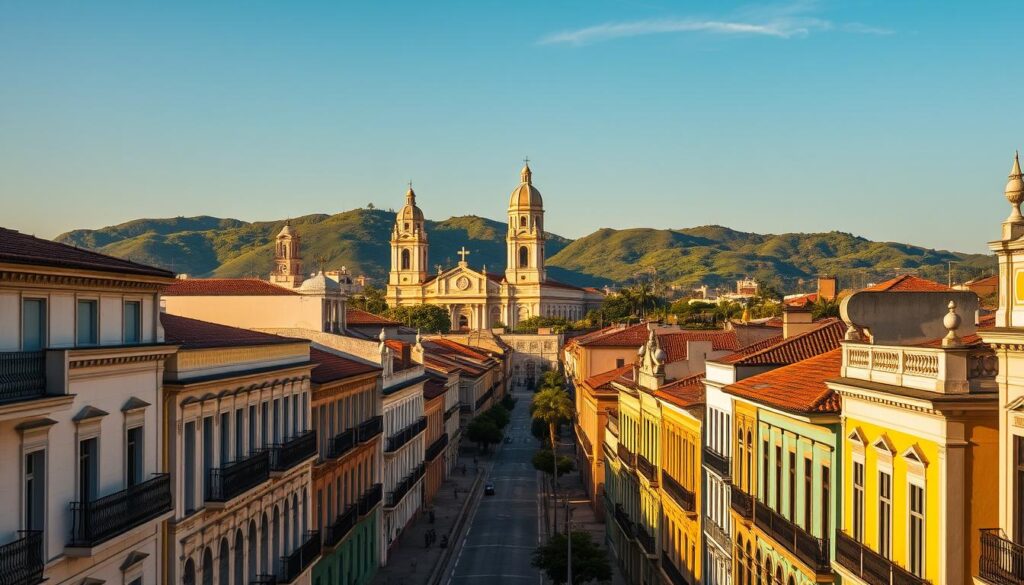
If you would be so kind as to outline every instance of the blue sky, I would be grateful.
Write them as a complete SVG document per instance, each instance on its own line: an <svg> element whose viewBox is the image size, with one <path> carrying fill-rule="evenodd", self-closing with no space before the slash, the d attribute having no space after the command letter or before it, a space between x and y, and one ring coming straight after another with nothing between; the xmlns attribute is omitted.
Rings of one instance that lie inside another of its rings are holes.
<svg viewBox="0 0 1024 585"><path fill-rule="evenodd" d="M758 232L843 230L870 238L981 252L1009 210L1001 194L1014 149L1024 146L1020 38L1024 11L1010 2L968 3L837 1L763 3L626 1L306 2L40 2L0 2L0 225L48 237L71 228L105 226L140 217L210 214L254 220L343 211L368 203L397 208L410 178L428 218L473 214L501 219L524 155L529 156L548 211L548 229L574 238L601 227L683 227L713 223Z"/></svg>

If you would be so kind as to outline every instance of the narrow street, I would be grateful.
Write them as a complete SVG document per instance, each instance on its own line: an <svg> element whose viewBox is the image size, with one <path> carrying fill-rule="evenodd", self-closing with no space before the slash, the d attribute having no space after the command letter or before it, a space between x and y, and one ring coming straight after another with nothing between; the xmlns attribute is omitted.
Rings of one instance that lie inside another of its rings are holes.
<svg viewBox="0 0 1024 585"><path fill-rule="evenodd" d="M514 395L519 400L511 415L511 422L506 433L513 441L499 446L491 461L485 480L494 484L495 496L480 496L479 501L470 513L469 527L455 555L454 566L448 579L447 584L481 583L485 579L489 584L505 583L541 583L541 573L531 566L531 556L537 545L540 516L538 506L539 485L536 471L532 465L531 458L536 449L536 442L530 434L529 402L531 393L519 392Z"/></svg>

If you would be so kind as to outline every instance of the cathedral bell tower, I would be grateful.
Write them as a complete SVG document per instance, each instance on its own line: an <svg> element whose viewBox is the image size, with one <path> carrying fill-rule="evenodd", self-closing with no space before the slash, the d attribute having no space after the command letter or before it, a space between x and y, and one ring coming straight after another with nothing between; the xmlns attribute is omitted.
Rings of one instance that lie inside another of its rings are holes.
<svg viewBox="0 0 1024 585"><path fill-rule="evenodd" d="M546 279L544 264L545 258L543 222L544 218L543 201L540 193L532 184L532 173L527 158L521 172L521 182L511 193L508 211L507 258L506 279L509 284L518 285L543 283Z"/></svg>
<svg viewBox="0 0 1024 585"><path fill-rule="evenodd" d="M301 239L297 231L290 227L290 221L286 223L276 238L275 247L275 270L270 276L270 282L284 287L296 288L301 285L304 279L302 269L301 246Z"/></svg>
<svg viewBox="0 0 1024 585"><path fill-rule="evenodd" d="M424 283L427 277L428 249L427 236L424 225L424 215L416 203L416 197L410 182L406 197L406 204L398 211L390 243L391 247L391 269L389 275L389 287Z"/></svg>

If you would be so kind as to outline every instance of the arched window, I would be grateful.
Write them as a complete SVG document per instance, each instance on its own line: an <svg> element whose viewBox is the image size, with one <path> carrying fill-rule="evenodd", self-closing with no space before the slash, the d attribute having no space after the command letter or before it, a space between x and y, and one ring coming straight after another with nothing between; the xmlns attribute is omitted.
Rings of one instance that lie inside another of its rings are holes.
<svg viewBox="0 0 1024 585"><path fill-rule="evenodd" d="M771 585L773 569L771 560L766 555L765 562L765 585Z"/></svg>
<svg viewBox="0 0 1024 585"><path fill-rule="evenodd" d="M458 318L458 330L469 330L469 320L467 316L461 313Z"/></svg>
<svg viewBox="0 0 1024 585"><path fill-rule="evenodd" d="M410 253L408 249L403 249L401 252L401 263L400 261L401 270L409 270L411 262Z"/></svg>
<svg viewBox="0 0 1024 585"><path fill-rule="evenodd" d="M214 579L214 569L212 553L208 546L203 552L202 563L202 579L203 585L213 585Z"/></svg>
<svg viewBox="0 0 1024 585"><path fill-rule="evenodd" d="M227 585L230 583L230 560L229 545L226 537L221 540L218 562L219 567L218 574L218 580L220 584Z"/></svg>
<svg viewBox="0 0 1024 585"><path fill-rule="evenodd" d="M748 540L746 544L745 551L746 560L747 564L747 568L746 585L751 585L754 578L754 559L752 555L751 546L751 542Z"/></svg>
<svg viewBox="0 0 1024 585"><path fill-rule="evenodd" d="M258 574L258 567L257 543L258 537L257 525L255 520L251 520L249 524L248 533L248 569L247 578L243 583L255 580Z"/></svg>
<svg viewBox="0 0 1024 585"><path fill-rule="evenodd" d="M783 569L780 563L776 568L775 577L777 585L782 585L784 581L783 580Z"/></svg>
<svg viewBox="0 0 1024 585"><path fill-rule="evenodd" d="M741 537L737 535L736 548L736 553L735 555L736 559L737 585L745 585L747 579L744 559L742 558L743 552L743 542Z"/></svg>
<svg viewBox="0 0 1024 585"><path fill-rule="evenodd" d="M261 566L262 574L269 574L273 572L272 560L269 542L271 529L267 514L265 512L262 516L262 520L260 538Z"/></svg>
<svg viewBox="0 0 1024 585"><path fill-rule="evenodd" d="M183 585L195 585L196 582L195 565L193 560L190 558L186 560L183 571L182 580Z"/></svg>
<svg viewBox="0 0 1024 585"><path fill-rule="evenodd" d="M527 247L523 246L519 248L518 257L519 255L519 268L525 268L529 266L529 251Z"/></svg>
<svg viewBox="0 0 1024 585"><path fill-rule="evenodd" d="M238 529L235 534L234 559L234 584L241 585L246 583L245 570L245 545L242 530Z"/></svg>
<svg viewBox="0 0 1024 585"><path fill-rule="evenodd" d="M527 220L525 216L521 216L520 219L520 227L521 227L525 228L527 225Z"/></svg>
<svg viewBox="0 0 1024 585"><path fill-rule="evenodd" d="M760 550L757 550L755 554L755 564L757 572L756 581L756 585L765 585L763 582L764 574L763 567L761 561L761 555Z"/></svg>

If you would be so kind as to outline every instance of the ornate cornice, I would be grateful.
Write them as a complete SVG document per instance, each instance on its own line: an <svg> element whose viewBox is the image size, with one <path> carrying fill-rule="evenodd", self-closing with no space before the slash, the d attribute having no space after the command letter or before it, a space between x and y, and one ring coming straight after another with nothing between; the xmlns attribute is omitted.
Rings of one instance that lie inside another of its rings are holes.
<svg viewBox="0 0 1024 585"><path fill-rule="evenodd" d="M151 292L156 292L169 282L143 281L141 276L139 280L108 278L86 275L24 272L0 269L0 284L6 284L24 286L39 286L84 289L120 289L143 290Z"/></svg>

